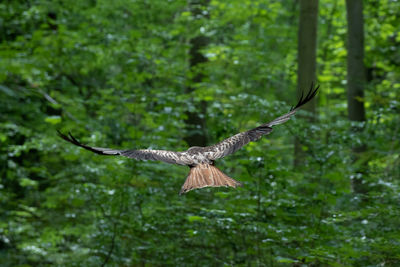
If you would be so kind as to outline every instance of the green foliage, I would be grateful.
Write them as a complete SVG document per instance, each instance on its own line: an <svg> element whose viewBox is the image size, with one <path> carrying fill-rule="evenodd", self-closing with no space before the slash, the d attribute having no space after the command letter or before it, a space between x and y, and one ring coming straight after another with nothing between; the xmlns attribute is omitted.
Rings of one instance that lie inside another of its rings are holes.
<svg viewBox="0 0 400 267"><path fill-rule="evenodd" d="M178 192L188 172L188 168L153 162L138 162L121 158L101 157L68 144L56 137L56 129L73 132L82 142L105 147L150 148L186 150L184 120L196 102L207 101L207 130L210 141L214 142L273 118L287 111L290 103L295 103L297 17L298 7L295 1L211 1L203 11L209 18L193 17L186 1L33 1L5 1L0 7L0 266L133 266L140 265L207 266L211 265L288 266L396 266L400 265L399 156L399 68L398 1L370 1L365 5L366 59L369 82L365 99L368 121L364 131L357 135L349 131L353 126L347 121L345 89L346 27L344 2L329 0L320 2L319 30L318 76L321 86L319 97L319 122L312 124L297 117L257 143L253 143L217 164L226 174L244 183L240 189L211 188L194 191L180 197ZM209 60L197 69L189 69L189 39L200 34L206 35L211 42L202 52ZM294 135L300 139L308 156L302 169L292 169ZM369 191L364 195L353 194L350 181L360 175ZM353 162L350 149L354 143L368 143L368 151ZM200 71L204 76L201 82L192 85L191 78ZM368 169L364 174L355 173L356 167L367 162ZM187 86L197 89L190 94L184 93Z"/></svg>

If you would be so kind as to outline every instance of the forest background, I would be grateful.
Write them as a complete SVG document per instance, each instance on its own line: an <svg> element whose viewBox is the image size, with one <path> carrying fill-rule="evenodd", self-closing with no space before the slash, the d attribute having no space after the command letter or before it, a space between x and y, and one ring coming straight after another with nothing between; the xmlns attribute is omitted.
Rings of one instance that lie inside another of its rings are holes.
<svg viewBox="0 0 400 267"><path fill-rule="evenodd" d="M219 266L223 265L264 266L400 266L400 143L400 82L400 29L400 1L388 0L355 1L323 0L298 1L238 0L227 1L103 0L58 1L42 0L6 1L0 2L0 266ZM297 102L300 89L307 90L312 81L317 81L321 89L315 101L286 124L275 128L272 134L216 163L225 173L243 183L243 188L206 188L179 197L178 192L188 172L188 168L155 162L142 162L116 157L101 157L67 143L57 137L56 130L70 131L84 143L103 147L184 150L191 145L208 145L268 121L286 112Z"/></svg>

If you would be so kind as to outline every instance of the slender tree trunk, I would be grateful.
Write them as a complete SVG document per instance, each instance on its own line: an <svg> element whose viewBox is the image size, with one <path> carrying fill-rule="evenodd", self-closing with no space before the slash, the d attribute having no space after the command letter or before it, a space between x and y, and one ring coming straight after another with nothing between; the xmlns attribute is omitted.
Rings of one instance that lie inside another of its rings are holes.
<svg viewBox="0 0 400 267"><path fill-rule="evenodd" d="M311 84L316 81L316 62L317 40L317 27L318 5L318 0L300 0L300 13L299 20L298 43L298 87L299 89L298 94L299 98L301 93L304 90L308 90ZM294 167L303 165L305 154L302 149L302 146L299 139L295 138L295 146ZM306 104L304 109L313 113L315 113L315 99Z"/></svg>
<svg viewBox="0 0 400 267"><path fill-rule="evenodd" d="M366 84L366 73L364 63L364 53L363 4L363 0L346 0L348 32L348 42L347 71L347 95L348 117L350 121L361 122L365 122L366 120L364 104L364 88ZM354 192L359 193L365 193L366 191L362 183L362 176L364 173L366 168L366 164L362 164L356 171L356 174L352 180L352 184ZM355 161L359 160L361 154L367 150L366 144L360 144L352 147ZM363 125L355 126L350 129L357 134L363 130Z"/></svg>
<svg viewBox="0 0 400 267"><path fill-rule="evenodd" d="M184 139L185 139L189 146L207 146L207 136L205 131L206 127L206 110L207 108L205 100L198 103L194 103L193 99L191 104L195 107L194 111L187 111L187 119L185 120L187 133ZM200 52L208 43L208 38L202 35L198 35L190 40L190 59L189 64L191 71L195 73L191 81L191 84L195 84L201 82L204 76L201 69L201 64L207 62L207 58ZM195 17L208 17L202 13L203 8L207 6L210 0L191 0L189 5L193 16ZM188 86L185 90L187 94L194 92L195 88Z"/></svg>

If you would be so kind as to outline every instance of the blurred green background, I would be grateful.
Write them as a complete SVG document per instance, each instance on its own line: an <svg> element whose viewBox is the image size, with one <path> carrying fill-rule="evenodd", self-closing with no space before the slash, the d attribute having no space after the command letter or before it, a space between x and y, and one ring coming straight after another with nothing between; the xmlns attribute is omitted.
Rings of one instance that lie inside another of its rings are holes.
<svg viewBox="0 0 400 267"><path fill-rule="evenodd" d="M320 0L318 10L316 81L321 85L314 112L301 111L296 118L274 129L272 134L217 162L217 166L226 174L242 182L244 186L237 189L209 188L178 195L189 168L156 162L142 162L116 157L102 157L69 144L57 137L56 130L70 131L84 143L104 147L185 150L192 144L212 144L236 133L254 127L288 111L297 101L299 1L237 0L228 1L104 0L41 0L9 1L0 2L0 266L7 266L384 266L400 266L400 143L400 36L399 1L379 0L364 1L364 41L366 79L363 96L357 99L365 108L366 121L356 122L348 120L347 101L347 22L345 1ZM294 153L295 138L302 153ZM355 153L356 147L363 147L361 152Z"/></svg>

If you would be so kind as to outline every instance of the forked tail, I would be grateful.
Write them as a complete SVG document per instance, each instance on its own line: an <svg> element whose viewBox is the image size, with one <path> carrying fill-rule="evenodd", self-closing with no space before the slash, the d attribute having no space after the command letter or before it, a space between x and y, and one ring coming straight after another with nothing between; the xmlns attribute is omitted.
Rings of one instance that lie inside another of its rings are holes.
<svg viewBox="0 0 400 267"><path fill-rule="evenodd" d="M191 190L199 188L208 187L219 187L223 186L227 187L229 186L235 188L242 185L241 183L229 177L217 168L211 165L207 164L200 164L190 169L190 172L186 180L181 189L180 194L185 193Z"/></svg>

